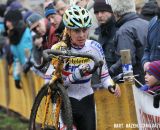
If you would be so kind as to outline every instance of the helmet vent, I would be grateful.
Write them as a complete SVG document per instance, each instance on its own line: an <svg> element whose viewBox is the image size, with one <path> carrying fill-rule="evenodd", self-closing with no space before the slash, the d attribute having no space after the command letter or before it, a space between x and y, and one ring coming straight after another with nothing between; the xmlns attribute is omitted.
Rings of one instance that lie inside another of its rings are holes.
<svg viewBox="0 0 160 130"><path fill-rule="evenodd" d="M79 15L79 12L78 11L74 11L75 14L78 15Z"/></svg>
<svg viewBox="0 0 160 130"><path fill-rule="evenodd" d="M85 13L85 11L83 9L82 12L83 16Z"/></svg>
<svg viewBox="0 0 160 130"><path fill-rule="evenodd" d="M68 15L66 15L67 20L68 19Z"/></svg>
<svg viewBox="0 0 160 130"><path fill-rule="evenodd" d="M88 15L87 18L84 18L84 22L86 23L89 17Z"/></svg>
<svg viewBox="0 0 160 130"><path fill-rule="evenodd" d="M79 20L75 19L77 18L72 18L78 23L79 23Z"/></svg>

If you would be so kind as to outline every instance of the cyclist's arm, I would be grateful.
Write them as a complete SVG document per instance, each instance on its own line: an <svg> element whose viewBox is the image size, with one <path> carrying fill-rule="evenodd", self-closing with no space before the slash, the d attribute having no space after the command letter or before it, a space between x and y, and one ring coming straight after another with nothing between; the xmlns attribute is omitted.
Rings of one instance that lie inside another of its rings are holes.
<svg viewBox="0 0 160 130"><path fill-rule="evenodd" d="M104 62L103 63L101 74L100 76L101 80L102 83L105 88L109 88L107 87L113 85L113 81L110 76L109 74L107 65L105 59L104 53L102 48L100 44L99 43L94 41L94 42L91 43L92 45L93 50L95 50L92 54L100 60ZM99 69L97 70L98 72L99 74Z"/></svg>

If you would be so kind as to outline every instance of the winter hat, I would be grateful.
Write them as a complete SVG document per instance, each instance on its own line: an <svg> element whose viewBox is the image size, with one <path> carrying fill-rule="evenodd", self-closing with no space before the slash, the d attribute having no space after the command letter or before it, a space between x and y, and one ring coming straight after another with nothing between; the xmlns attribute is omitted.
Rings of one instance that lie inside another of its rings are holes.
<svg viewBox="0 0 160 130"><path fill-rule="evenodd" d="M43 19L43 16L39 15L41 14L36 13L32 13L26 20L27 23L31 30L35 28L37 26L37 22L42 19Z"/></svg>
<svg viewBox="0 0 160 130"><path fill-rule="evenodd" d="M13 23L17 22L21 20L23 20L23 18L21 12L18 10L9 10L4 17L4 20L7 21L11 21Z"/></svg>
<svg viewBox="0 0 160 130"><path fill-rule="evenodd" d="M26 22L27 19L33 12L29 10L28 11L23 14L22 13L24 21Z"/></svg>
<svg viewBox="0 0 160 130"><path fill-rule="evenodd" d="M121 16L127 13L134 12L136 13L135 2L135 0L111 0L111 5L113 12L119 16Z"/></svg>
<svg viewBox="0 0 160 130"><path fill-rule="evenodd" d="M147 72L154 76L159 80L160 80L160 60L156 61L154 61L149 64L149 68L148 68Z"/></svg>
<svg viewBox="0 0 160 130"><path fill-rule="evenodd" d="M54 7L53 3L51 3L46 7L45 8L45 16L48 17L50 15L58 13L57 12L55 8Z"/></svg>
<svg viewBox="0 0 160 130"><path fill-rule="evenodd" d="M156 1L150 1L146 3L142 8L141 13L142 17L146 18L147 19L148 17L149 20L156 15L156 11L158 7L158 5Z"/></svg>
<svg viewBox="0 0 160 130"><path fill-rule="evenodd" d="M112 13L113 13L111 6L108 4L107 4L105 0L96 0L93 7L94 9L94 13L101 11L106 11Z"/></svg>
<svg viewBox="0 0 160 130"><path fill-rule="evenodd" d="M21 9L23 7L21 3L18 1L14 1L9 5L8 10L14 10Z"/></svg>
<svg viewBox="0 0 160 130"><path fill-rule="evenodd" d="M17 0L7 0L7 1L6 5L9 6L10 6L11 3Z"/></svg>

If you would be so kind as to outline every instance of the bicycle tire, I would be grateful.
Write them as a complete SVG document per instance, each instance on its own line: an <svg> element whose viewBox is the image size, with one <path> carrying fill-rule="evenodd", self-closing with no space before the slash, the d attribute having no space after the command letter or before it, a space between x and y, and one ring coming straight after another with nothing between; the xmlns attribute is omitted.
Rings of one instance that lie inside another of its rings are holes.
<svg viewBox="0 0 160 130"><path fill-rule="evenodd" d="M54 94L60 94L62 98L61 112L63 119L64 124L67 126L67 130L72 130L73 121L72 117L72 113L71 104L67 93L64 87L58 82L57 82L53 85L55 85L53 88L52 92L54 92ZM46 128L42 129L41 127L41 123L36 123L36 117L38 113L39 108L41 107L41 102L43 105L43 98L45 98L48 92L48 84L45 84L40 90L37 95L35 99L34 104L33 104L30 116L29 126L29 130L48 130L48 129L52 130L56 130L56 128L55 127L50 125L51 124L45 124L46 126ZM52 98L56 98L56 96L52 94ZM44 114L40 115L43 116L43 115ZM39 127L39 128L37 127L38 125ZM51 104L52 106L52 103Z"/></svg>

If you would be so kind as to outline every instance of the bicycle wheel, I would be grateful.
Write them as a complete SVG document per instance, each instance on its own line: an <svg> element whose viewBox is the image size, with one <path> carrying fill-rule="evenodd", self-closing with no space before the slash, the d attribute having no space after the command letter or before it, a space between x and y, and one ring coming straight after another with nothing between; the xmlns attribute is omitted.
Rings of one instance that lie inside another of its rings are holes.
<svg viewBox="0 0 160 130"><path fill-rule="evenodd" d="M58 105L57 105L60 100L58 99L61 99L61 112L63 119L64 124L67 126L67 130L72 130L73 119L72 118L72 111L70 101L67 93L65 89L60 83L56 82L53 87L53 89L51 92L51 96L48 101L48 107L46 104L46 99L49 94L48 91L48 84L45 84L41 89L35 99L31 112L29 126L29 130L57 130L56 124L54 123L57 123L57 119L55 122L55 115L57 110L56 109ZM44 118L45 116L45 120Z"/></svg>

